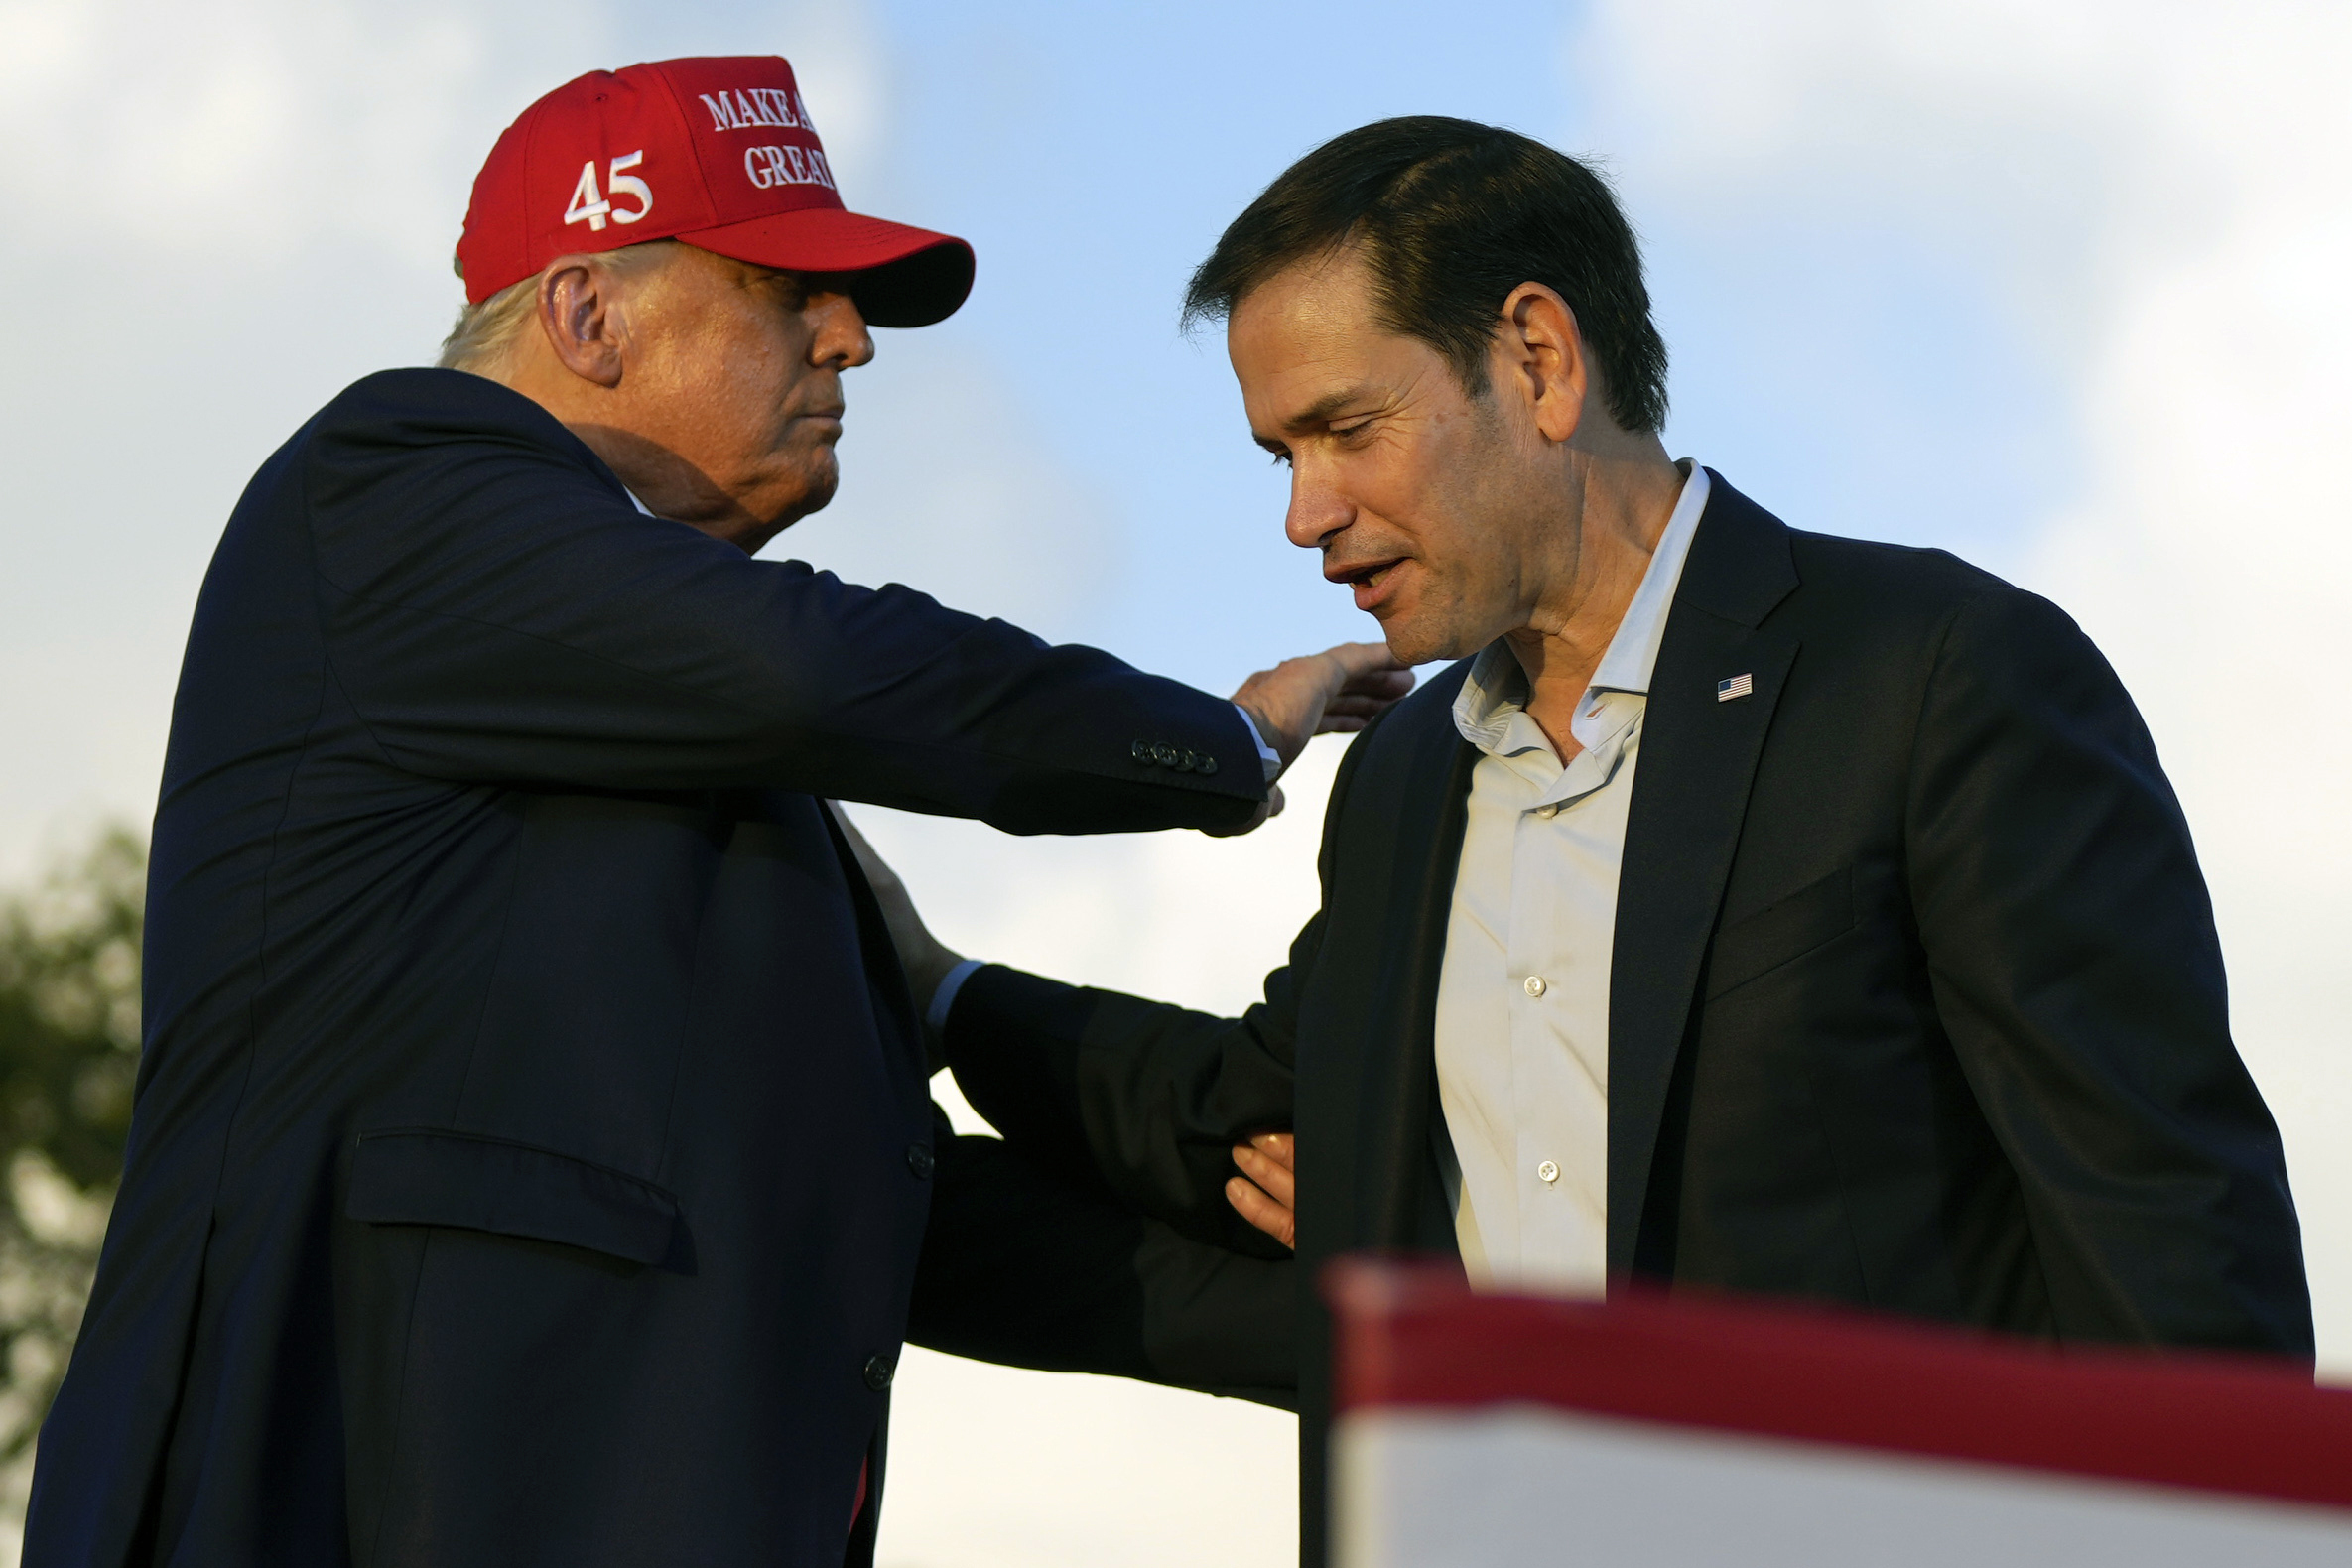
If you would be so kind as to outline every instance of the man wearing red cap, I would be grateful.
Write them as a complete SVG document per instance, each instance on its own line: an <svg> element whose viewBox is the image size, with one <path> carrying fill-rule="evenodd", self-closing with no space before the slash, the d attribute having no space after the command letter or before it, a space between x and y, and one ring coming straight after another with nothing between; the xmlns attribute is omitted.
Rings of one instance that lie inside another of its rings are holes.
<svg viewBox="0 0 2352 1568"><path fill-rule="evenodd" d="M469 302L441 368L372 375L335 398L262 467L226 527L193 622L154 832L143 1065L125 1177L75 1359L43 1435L24 1559L36 1568L141 1564L833 1565L870 1560L882 1423L941 1152L918 1024L874 903L827 796L978 818L1014 833L1245 828L1265 813L1270 777L1318 726L1354 727L1402 684L1375 650L1342 649L1251 679L1235 705L891 588L873 591L750 552L832 495L844 372L871 357L867 326L936 323L968 293L973 257L963 241L847 212L788 65L776 59L678 61L582 77L537 103L502 137L477 182L459 253Z"/></svg>

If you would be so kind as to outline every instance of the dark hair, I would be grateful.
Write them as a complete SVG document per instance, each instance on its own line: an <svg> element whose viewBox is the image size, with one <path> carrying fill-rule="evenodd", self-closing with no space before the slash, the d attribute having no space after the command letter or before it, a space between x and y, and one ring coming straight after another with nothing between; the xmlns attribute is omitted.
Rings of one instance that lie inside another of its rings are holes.
<svg viewBox="0 0 2352 1568"><path fill-rule="evenodd" d="M1590 166L1515 132L1455 118L1414 116L1384 120L1345 133L1307 154L1282 174L1229 226L1186 290L1183 322L1227 318L1243 295L1296 262L1352 244L1362 245L1384 326L1427 342L1447 358L1467 389L1481 393L1502 303L1522 282L1544 283L1565 298L1601 370L1612 415L1628 431L1654 432L1664 423L1666 351L1650 318L1636 238L1607 185Z"/></svg>

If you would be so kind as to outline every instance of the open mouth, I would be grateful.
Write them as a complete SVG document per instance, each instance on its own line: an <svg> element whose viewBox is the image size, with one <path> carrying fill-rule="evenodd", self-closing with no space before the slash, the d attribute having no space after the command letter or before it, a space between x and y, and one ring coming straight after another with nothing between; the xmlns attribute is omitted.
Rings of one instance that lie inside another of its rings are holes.
<svg viewBox="0 0 2352 1568"><path fill-rule="evenodd" d="M1350 586L1359 610L1372 610L1387 596L1400 575L1396 570L1403 563L1403 558L1388 558L1346 567L1325 566L1325 575L1329 581Z"/></svg>

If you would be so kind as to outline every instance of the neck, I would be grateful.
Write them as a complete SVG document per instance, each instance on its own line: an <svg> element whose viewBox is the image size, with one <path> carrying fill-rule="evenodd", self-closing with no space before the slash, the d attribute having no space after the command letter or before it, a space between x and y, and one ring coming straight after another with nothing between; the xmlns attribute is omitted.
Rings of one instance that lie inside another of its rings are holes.
<svg viewBox="0 0 2352 1568"><path fill-rule="evenodd" d="M1561 536L1571 548L1561 553L1557 579L1540 587L1529 622L1504 636L1529 681L1528 712L1564 763L1582 748L1569 729L1571 721L1641 582L1679 499L1685 476L1653 436L1642 453L1622 457L1573 455Z"/></svg>
<svg viewBox="0 0 2352 1568"><path fill-rule="evenodd" d="M563 367L541 343L528 343L508 363L482 372L538 403L588 446L649 510L666 520L681 522L753 554L786 525L757 518L697 466L668 446L635 428L628 406L617 391L592 383Z"/></svg>

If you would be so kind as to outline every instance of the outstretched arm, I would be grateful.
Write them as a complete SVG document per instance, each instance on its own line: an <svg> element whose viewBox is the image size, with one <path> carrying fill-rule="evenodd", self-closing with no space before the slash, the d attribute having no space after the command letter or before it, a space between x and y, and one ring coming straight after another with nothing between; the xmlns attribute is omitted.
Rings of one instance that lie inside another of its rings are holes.
<svg viewBox="0 0 2352 1568"><path fill-rule="evenodd" d="M525 399L462 375L435 381L430 399L400 378L377 378L335 401L289 452L272 483L303 498L298 525L332 683L390 764L428 780L644 791L767 786L980 820L1016 834L1241 827L1263 817L1269 782L1243 717L1230 702L1133 669L1098 649L1049 645L1011 625L959 613L905 587L859 588L798 563L758 560L686 526L640 515L589 452ZM1356 673L1327 667L1274 672L1259 705L1265 743L1287 757L1305 740L1296 716L1320 713ZM251 614L206 589L197 616Z"/></svg>

